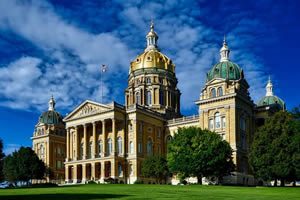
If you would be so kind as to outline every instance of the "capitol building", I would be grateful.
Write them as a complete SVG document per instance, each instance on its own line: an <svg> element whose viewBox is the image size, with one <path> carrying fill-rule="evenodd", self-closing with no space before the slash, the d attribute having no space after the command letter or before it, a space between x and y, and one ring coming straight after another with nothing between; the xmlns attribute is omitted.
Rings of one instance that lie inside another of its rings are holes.
<svg viewBox="0 0 300 200"><path fill-rule="evenodd" d="M175 65L170 58L161 52L158 46L158 36L152 23L149 32L146 36L147 45L144 51L133 60L130 64L128 80L128 85L125 91L125 106L114 102L107 104L86 100L64 117L55 108L55 99L51 97L48 111L42 113L35 128L32 139L33 143L33 149L42 160L52 169L53 173L47 180L62 180L66 183L85 183L91 180L102 183L105 179L112 178L121 183L131 184L138 180L147 183L152 183L151 179L143 177L141 171L143 160L150 155L166 155L168 143L180 127L195 126L213 131L221 135L230 145L233 150L233 160L237 169L229 176L224 178L225 182L232 184L251 185L255 182L248 164L248 154L250 145L257 127L263 125L265 120L276 111L285 109L285 103L273 93L273 87L270 78L266 86L266 94L262 94L261 100L255 104L252 100L249 93L249 84L245 78L243 69L237 64L230 60L230 50L225 40L220 50L220 61L213 66L207 73L206 81L201 91L194 91L200 94L196 103L199 107L197 115L189 116L182 116L180 110L180 100L181 92L177 86L178 82L176 75ZM176 177L172 177L169 181L176 184Z"/></svg>

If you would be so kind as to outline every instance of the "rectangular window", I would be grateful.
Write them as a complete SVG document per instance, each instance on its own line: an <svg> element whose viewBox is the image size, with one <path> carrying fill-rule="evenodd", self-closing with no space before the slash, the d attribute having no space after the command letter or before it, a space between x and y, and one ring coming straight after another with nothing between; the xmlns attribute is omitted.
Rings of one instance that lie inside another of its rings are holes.
<svg viewBox="0 0 300 200"><path fill-rule="evenodd" d="M213 130L214 128L214 123L213 119L209 119L209 130Z"/></svg>
<svg viewBox="0 0 300 200"><path fill-rule="evenodd" d="M138 144L138 152L141 153L142 153L142 145L140 141Z"/></svg>
<svg viewBox="0 0 300 200"><path fill-rule="evenodd" d="M222 128L226 128L226 118L224 117L222 117Z"/></svg>

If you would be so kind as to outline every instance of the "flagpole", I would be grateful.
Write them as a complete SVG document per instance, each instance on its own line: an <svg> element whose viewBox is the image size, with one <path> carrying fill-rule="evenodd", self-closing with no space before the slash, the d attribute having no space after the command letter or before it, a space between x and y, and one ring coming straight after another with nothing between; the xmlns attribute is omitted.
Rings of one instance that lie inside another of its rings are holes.
<svg viewBox="0 0 300 200"><path fill-rule="evenodd" d="M102 77L104 72L106 72L107 68L108 67L104 64L103 63L101 67L100 80L100 85L101 89L100 87L101 91L101 103L103 103L103 79L102 81L103 77Z"/></svg>

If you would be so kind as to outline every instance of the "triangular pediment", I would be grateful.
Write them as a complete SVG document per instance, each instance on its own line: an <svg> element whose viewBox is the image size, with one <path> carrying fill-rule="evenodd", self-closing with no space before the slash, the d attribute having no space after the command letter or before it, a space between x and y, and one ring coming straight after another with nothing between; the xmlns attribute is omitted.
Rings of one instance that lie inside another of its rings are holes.
<svg viewBox="0 0 300 200"><path fill-rule="evenodd" d="M108 105L102 104L88 100L85 101L74 109L73 111L64 118L64 121L69 121L67 120L75 119L88 116L91 115L108 111L112 109L112 107Z"/></svg>

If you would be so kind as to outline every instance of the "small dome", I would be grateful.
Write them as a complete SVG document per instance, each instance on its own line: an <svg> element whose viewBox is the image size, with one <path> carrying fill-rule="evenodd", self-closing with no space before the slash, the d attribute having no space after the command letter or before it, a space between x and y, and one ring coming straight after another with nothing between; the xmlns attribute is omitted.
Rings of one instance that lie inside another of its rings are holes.
<svg viewBox="0 0 300 200"><path fill-rule="evenodd" d="M239 80L243 78L244 78L243 70L236 64L230 61L222 61L224 62L220 62L213 66L213 67L207 74L207 82L208 82L215 78L220 78L228 80Z"/></svg>
<svg viewBox="0 0 300 200"><path fill-rule="evenodd" d="M65 123L63 121L63 116L59 113L55 111L50 110L48 111L47 111L43 113L42 114L39 118L39 122L41 123L48 124L52 124L54 125L61 124Z"/></svg>
<svg viewBox="0 0 300 200"><path fill-rule="evenodd" d="M265 96L258 102L257 106L277 106L281 109L284 110L285 108L285 102L281 99L278 97L274 95L272 96Z"/></svg>
<svg viewBox="0 0 300 200"><path fill-rule="evenodd" d="M170 59L165 55L157 50L150 50L144 52L138 56L137 56L135 60L131 62L130 71L131 72L132 72L139 69L150 68L157 68L167 70L172 72L175 73L175 65L173 64L171 59Z"/></svg>

